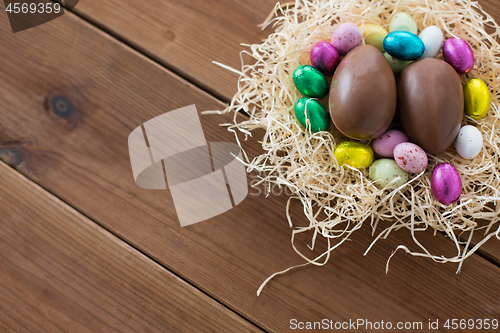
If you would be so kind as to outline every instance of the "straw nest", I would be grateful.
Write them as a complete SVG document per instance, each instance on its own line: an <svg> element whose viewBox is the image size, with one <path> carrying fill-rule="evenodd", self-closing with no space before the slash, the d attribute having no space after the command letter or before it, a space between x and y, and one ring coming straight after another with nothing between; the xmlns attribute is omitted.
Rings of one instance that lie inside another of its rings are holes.
<svg viewBox="0 0 500 333"><path fill-rule="evenodd" d="M356 240L351 234L365 224L370 224L374 234L374 240L368 251L378 239L387 237L391 231L401 228L408 228L420 250L415 253L403 244L397 247L412 255L426 257L441 263L452 262L459 263L458 272L463 261L491 237L500 238L499 216L500 207L497 203L500 199L500 122L499 99L500 49L497 40L500 28L489 15L483 12L477 2L461 0L298 0L292 3L277 6L262 26L273 26L276 31L260 44L244 45L247 49L241 53L251 56L253 62L243 65L241 71L230 69L240 75L238 90L227 109L218 113L234 112L234 124L227 124L238 140L251 138L253 129L262 128L266 132L261 141L264 153L250 160L244 155L248 172L257 171L262 176L261 183L285 186L294 194L289 200L301 200L309 226L296 228L286 208L289 225L293 227L292 244L296 233L314 232L313 241L320 235L328 239L329 249L319 257L310 258L296 250L310 264L325 265L330 252L349 238ZM301 97L292 80L292 74L299 65L308 63L310 49L316 42L329 39L338 24L348 22L357 24L374 23L387 27L393 15L405 10L417 21L419 31L432 24L442 28L446 39L453 36L466 40L473 49L476 63L473 71L461 79L463 83L472 78L479 78L487 84L491 95L491 106L487 117L478 121L464 116L463 125L470 124L480 129L483 135L484 149L474 160L463 160L452 147L437 156L429 155L429 165L426 171L410 179L407 184L396 189L379 189L368 177L367 171L339 168L333 153L335 146L346 139L339 134L332 125L329 131L310 133L298 124L293 111L294 103ZM462 196L457 204L445 206L436 201L430 190L430 175L435 165L440 162L452 163L460 173L463 184ZM418 242L415 233L442 231L456 246L456 255L449 257L434 255ZM470 242L474 231L482 237L473 247ZM392 225L382 230L376 226L382 221L391 221ZM239 115L241 111L248 114L250 118Z"/></svg>

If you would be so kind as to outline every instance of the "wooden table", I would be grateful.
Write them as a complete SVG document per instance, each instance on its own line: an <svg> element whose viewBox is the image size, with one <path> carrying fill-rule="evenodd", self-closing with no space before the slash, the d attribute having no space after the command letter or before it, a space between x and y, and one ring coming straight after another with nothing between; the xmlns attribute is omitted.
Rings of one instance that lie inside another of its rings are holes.
<svg viewBox="0 0 500 333"><path fill-rule="evenodd" d="M160 114L195 103L199 111L222 109L236 90L237 76L212 64L213 60L238 68L240 44L259 42L271 31L257 28L273 8L275 0L193 0L187 1L83 0L68 14L47 24L12 35L5 14L0 21L0 86L0 222L0 332L292 332L293 323L322 321L345 322L353 321L423 323L422 328L413 331L428 331L428 322L439 321L441 331L447 319L500 319L500 241L492 239L466 262L458 275L454 264L443 265L399 253L392 259L390 272L385 274L385 263L395 246L409 242L409 235L401 231L378 243L367 256L361 255L373 239L368 227L357 232L350 241L336 250L325 267L304 267L272 280L259 298L255 293L261 283L272 273L303 262L290 247L290 230L284 215L286 196L249 195L242 204L218 217L181 229L168 191L141 190L133 181L126 138L135 127ZM217 125L228 120L227 116L200 116L207 141L234 141L233 135ZM420 239L432 252L450 256L455 251L442 237L424 234ZM500 22L500 7L497 0L480 0L481 5ZM63 114L51 106L57 95L73 107ZM244 144L251 155L261 151L255 139ZM305 250L310 239L299 239L298 246ZM291 207L295 218L301 218L301 208ZM325 250L321 243L310 256ZM366 325L357 331L367 331Z"/></svg>

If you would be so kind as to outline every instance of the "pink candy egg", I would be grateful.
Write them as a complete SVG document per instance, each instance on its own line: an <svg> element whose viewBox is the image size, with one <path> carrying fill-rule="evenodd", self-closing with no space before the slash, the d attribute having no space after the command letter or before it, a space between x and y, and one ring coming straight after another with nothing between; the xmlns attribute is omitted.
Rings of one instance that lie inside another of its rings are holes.
<svg viewBox="0 0 500 333"><path fill-rule="evenodd" d="M352 23L343 23L336 28L333 34L331 39L331 43L338 51L342 55L344 55L354 48L359 45L362 39L362 34L358 26Z"/></svg>
<svg viewBox="0 0 500 333"><path fill-rule="evenodd" d="M340 61L340 55L336 48L332 44L322 41L317 43L312 47L310 56L311 60L312 66L316 68L320 71L325 75L329 76L333 75L334 72Z"/></svg>
<svg viewBox="0 0 500 333"><path fill-rule="evenodd" d="M462 188L462 184L460 176L458 172L452 164L446 163L442 163L444 164L439 164L435 167L430 180L432 193L439 202L445 205L448 205L458 200L461 194Z"/></svg>
<svg viewBox="0 0 500 333"><path fill-rule="evenodd" d="M394 149L398 144L405 142L409 142L409 138L402 131L396 130L388 130L383 134L379 137L372 141L372 147L374 151L378 156L392 158Z"/></svg>
<svg viewBox="0 0 500 333"><path fill-rule="evenodd" d="M411 173L419 173L426 169L428 164L428 160L427 156L425 152L422 148L415 144L407 142L405 142L397 145L394 149L394 158L399 167L404 170Z"/></svg>
<svg viewBox="0 0 500 333"><path fill-rule="evenodd" d="M471 48L467 42L461 39L457 38L451 38L446 40L443 47L443 56L446 62L448 62L455 70L455 71L461 75L469 72L473 69L474 65L474 57L473 52Z"/></svg>

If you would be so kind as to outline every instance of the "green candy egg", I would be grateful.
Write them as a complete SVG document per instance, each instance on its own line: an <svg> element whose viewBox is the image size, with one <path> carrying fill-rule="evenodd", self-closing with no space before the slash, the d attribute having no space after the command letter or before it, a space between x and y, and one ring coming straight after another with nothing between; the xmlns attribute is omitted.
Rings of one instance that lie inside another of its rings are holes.
<svg viewBox="0 0 500 333"><path fill-rule="evenodd" d="M363 169L369 167L372 163L374 159L374 154L372 148L368 145L355 141L344 141L335 147L334 151L334 155L336 159L339 166L347 165L354 168L359 169Z"/></svg>
<svg viewBox="0 0 500 333"><path fill-rule="evenodd" d="M295 70L293 74L293 80L295 85L299 92L308 97L321 99L327 95L329 91L329 87L328 82L324 75L320 71L313 67L308 65L302 65Z"/></svg>
<svg viewBox="0 0 500 333"><path fill-rule="evenodd" d="M390 55L386 52L383 52L385 57L389 63L392 69L394 74L397 75L402 72L404 68L413 63L413 61L406 61L395 58Z"/></svg>
<svg viewBox="0 0 500 333"><path fill-rule="evenodd" d="M389 32L398 31L407 31L417 35L418 29L417 24L413 18L408 14L404 12L400 12L393 17L390 22L389 28Z"/></svg>
<svg viewBox="0 0 500 333"><path fill-rule="evenodd" d="M490 106L491 99L489 91L487 86L482 80L478 79L471 79L465 84L464 89L464 96L465 108L464 110L466 114L474 119L478 120L484 118L487 114L489 110Z"/></svg>
<svg viewBox="0 0 500 333"><path fill-rule="evenodd" d="M305 97L303 97L297 101L295 105L295 114L300 124L313 132L323 131L327 130L330 124L330 116L325 107L316 99Z"/></svg>
<svg viewBox="0 0 500 333"><path fill-rule="evenodd" d="M387 187L390 183L390 187L396 188L403 185L407 182L409 178L409 173L401 169L395 161L391 159L379 159L372 164L369 169L369 177L373 180L375 184L382 188Z"/></svg>

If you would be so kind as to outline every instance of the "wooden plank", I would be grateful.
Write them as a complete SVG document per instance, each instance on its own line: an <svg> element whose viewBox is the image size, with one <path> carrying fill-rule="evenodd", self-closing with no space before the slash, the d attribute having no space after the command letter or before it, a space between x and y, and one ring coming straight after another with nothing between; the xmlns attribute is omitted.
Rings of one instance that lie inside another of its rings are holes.
<svg viewBox="0 0 500 333"><path fill-rule="evenodd" d="M201 111L222 108L221 103L69 13L50 23L13 36L5 22L0 22L0 32L3 37L0 52L4 63L0 70L0 156L4 160L83 213L208 294L263 328L273 331L289 331L291 318L304 321L330 318L335 321L364 318L374 321L422 321L452 318L500 318L500 269L476 255L469 259L460 275L455 274L456 265L437 265L429 261L396 254L390 273L385 275L386 259L398 244L408 242L403 233L394 233L390 239L382 242L366 257L361 256L372 239L369 228L364 228L352 236L352 240L333 253L330 263L321 268L309 267L294 271L271 282L260 298L255 293L260 284L269 274L303 262L290 248L290 233L284 212L286 196L272 196L266 199L253 191L239 206L217 217L185 228L179 227L169 191L141 190L133 181L127 147L127 136L136 126L164 112L195 103ZM232 135L216 125L229 119L219 116L201 116L207 141L233 141ZM425 234L419 239L434 253L452 254L453 248L441 238ZM67 98L74 106L73 112L62 114L51 108L49 101L56 94ZM260 152L259 144L253 139L244 144L251 155ZM294 220L304 220L299 206L292 205ZM305 251L308 239L299 238L298 247ZM321 242L310 256L325 249Z"/></svg>
<svg viewBox="0 0 500 333"><path fill-rule="evenodd" d="M236 0L225 0L155 1L111 0L104 3L100 1L86 0L79 3L73 10L78 14L108 31L157 61L182 75L211 93L228 101L236 91L237 76L213 64L214 60L236 68L241 68L240 56L241 43L256 43L267 37L268 32L264 32L256 26L263 22L275 5L275 0L256 0L252 1Z"/></svg>
<svg viewBox="0 0 500 333"><path fill-rule="evenodd" d="M98 0L86 0L79 3L73 10L78 14L110 32L128 44L133 46L162 64L174 70L219 98L229 101L236 91L238 77L233 73L213 65L211 61L218 61L237 69L241 67L239 53L242 49L241 43L249 44L261 42L271 32L271 28L264 31L257 27L273 9L278 0L256 0L252 1L238 0L144 1L138 2L134 0L109 0L105 2ZM478 0L484 9L500 23L500 8L496 0Z"/></svg>
<svg viewBox="0 0 500 333"><path fill-rule="evenodd" d="M239 1L220 0L214 1L192 1L183 4L177 1L143 2L139 5L134 0L111 0L104 4L98 0L86 0L73 9L80 15L104 28L157 61L178 72L217 97L229 100L236 91L237 77L232 73L211 64L215 60L240 69L240 60L239 53L243 48L240 43L255 43L266 37L271 30L262 31L257 27L275 6L277 0ZM500 242L490 242L481 248L481 254L500 264ZM480 6L500 23L500 5L492 0L479 0ZM482 238L482 233L477 232L472 243L478 243ZM212 29L205 29L208 25Z"/></svg>
<svg viewBox="0 0 500 333"><path fill-rule="evenodd" d="M112 235L3 163L0 163L0 194L2 222L0 226L0 323L2 332L42 331L47 332L150 332L156 331L171 332L261 332L261 330L191 286Z"/></svg>

